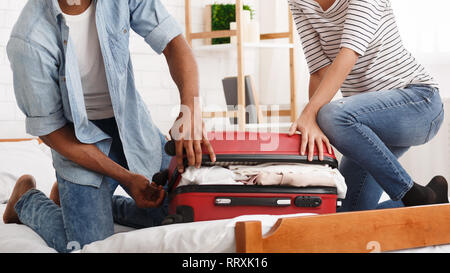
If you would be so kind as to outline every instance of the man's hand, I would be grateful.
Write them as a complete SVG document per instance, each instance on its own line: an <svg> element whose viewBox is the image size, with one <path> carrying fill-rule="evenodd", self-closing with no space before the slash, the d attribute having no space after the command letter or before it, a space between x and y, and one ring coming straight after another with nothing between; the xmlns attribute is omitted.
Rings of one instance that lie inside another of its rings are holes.
<svg viewBox="0 0 450 273"><path fill-rule="evenodd" d="M188 161L188 166L194 166L198 168L201 166L203 153L201 144L203 143L207 149L210 157L211 162L216 162L216 157L214 151L207 137L207 134L204 127L204 123L201 118L188 107L181 107L186 110L181 112L170 131L170 135L175 142L177 166L178 172L183 173L184 171L184 150Z"/></svg>
<svg viewBox="0 0 450 273"><path fill-rule="evenodd" d="M128 189L131 196L134 200L139 208L152 208L157 207L161 205L165 197L165 192L162 186L157 186L154 182L150 182L147 178L141 175L135 174L132 181L128 185Z"/></svg>

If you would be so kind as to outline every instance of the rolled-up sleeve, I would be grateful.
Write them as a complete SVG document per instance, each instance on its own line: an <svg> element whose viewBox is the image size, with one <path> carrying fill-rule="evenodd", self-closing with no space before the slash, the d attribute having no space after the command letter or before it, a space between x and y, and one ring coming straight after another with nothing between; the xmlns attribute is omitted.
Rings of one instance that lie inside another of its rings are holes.
<svg viewBox="0 0 450 273"><path fill-rule="evenodd" d="M170 15L160 0L129 0L130 18L131 28L137 33L145 39L145 40L152 48L156 53L161 54L171 40L182 33L181 28L174 18Z"/></svg>
<svg viewBox="0 0 450 273"><path fill-rule="evenodd" d="M64 116L58 78L58 70L56 60L45 50L22 39L12 37L9 41L7 47L7 53L13 74L13 80L15 96L19 107L26 117L26 132L31 135L36 136L44 136L64 126L67 122Z"/></svg>

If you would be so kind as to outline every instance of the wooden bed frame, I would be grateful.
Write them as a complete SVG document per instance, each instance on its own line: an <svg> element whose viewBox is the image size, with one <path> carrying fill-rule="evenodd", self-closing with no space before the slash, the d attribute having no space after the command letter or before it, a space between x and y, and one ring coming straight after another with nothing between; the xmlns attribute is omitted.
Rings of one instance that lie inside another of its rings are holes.
<svg viewBox="0 0 450 273"><path fill-rule="evenodd" d="M266 236L262 236L261 222L255 221L238 222L235 227L236 239L236 252L241 253L332 253L349 252L353 253L370 252L381 252L445 244L450 244L450 203L449 204L435 205L343 213L287 218L279 219Z"/></svg>
<svg viewBox="0 0 450 273"><path fill-rule="evenodd" d="M0 142L18 142L34 140L38 140L39 144L42 144L43 143L41 139L39 138L21 138L19 139L0 139Z"/></svg>

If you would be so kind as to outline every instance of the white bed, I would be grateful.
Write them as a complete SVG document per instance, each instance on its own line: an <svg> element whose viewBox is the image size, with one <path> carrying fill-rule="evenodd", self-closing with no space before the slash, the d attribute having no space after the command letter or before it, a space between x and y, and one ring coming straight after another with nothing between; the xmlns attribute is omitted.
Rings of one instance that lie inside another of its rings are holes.
<svg viewBox="0 0 450 273"><path fill-rule="evenodd" d="M298 214L296 215L277 216L265 215L242 216L233 219L213 221L179 224L136 230L116 225L116 234L104 240L92 243L74 252L87 253L201 253L236 253L235 236L235 222L254 220L261 221L263 234L266 234L280 217L296 217L306 214ZM55 250L47 246L45 242L36 233L26 226L13 224L0 224L0 253L55 253ZM450 253L450 245L443 245L439 246L435 246L397 251L399 253ZM0 213L2 213L6 205L0 205Z"/></svg>
<svg viewBox="0 0 450 273"><path fill-rule="evenodd" d="M234 229L234 224L239 221L248 220L261 220L268 231L280 216L260 215L262 216L245 216L227 220L173 225L137 230L125 226L115 225L116 234L105 240L85 246L80 252L212 252L216 253L227 252L235 252ZM16 142L0 142L0 214L1 216L7 204L1 204L5 202L9 196L16 180L23 174L31 174L36 178L37 188L49 195L52 186L56 179L52 165L50 150L44 144L40 144L37 140ZM0 252L56 252L47 246L45 242L31 229L23 225L10 224L6 225L0 222ZM123 189L118 187L116 194L127 195Z"/></svg>
<svg viewBox="0 0 450 273"><path fill-rule="evenodd" d="M284 215L283 216L263 215L242 216L232 219L171 225L137 230L130 228L116 225L116 234L102 241L95 242L85 246L80 250L74 251L83 253L98 252L121 252L170 253L232 253L236 251L235 234L235 226L236 222L252 220L262 221L262 234L266 234L280 217L295 217L309 214ZM4 202L5 196L9 196L13 181L23 174L27 173L35 176L38 188L48 195L55 179L48 148L34 140L14 143L0 143L0 203ZM0 252L46 252L57 252L48 246L35 232L26 226L22 225L0 223ZM450 252L450 245L403 250L399 252ZM0 215L2 215L7 204L0 204ZM125 194L123 190L117 190L117 194Z"/></svg>
<svg viewBox="0 0 450 273"><path fill-rule="evenodd" d="M264 231L267 232L273 225L280 216L260 215L253 216L244 216L226 220L179 224L136 230L130 228L116 225L116 234L102 241L95 242L86 246L82 249L75 252L89 253L94 252L130 252L134 253L138 252L153 253L231 253L235 252L234 228L236 222L248 220L258 220L262 221ZM46 245L45 241L31 229L24 225L6 224L0 223L0 253L10 252L38 252L51 253L56 251ZM6 205L2 204L0 207L0 212L2 215Z"/></svg>

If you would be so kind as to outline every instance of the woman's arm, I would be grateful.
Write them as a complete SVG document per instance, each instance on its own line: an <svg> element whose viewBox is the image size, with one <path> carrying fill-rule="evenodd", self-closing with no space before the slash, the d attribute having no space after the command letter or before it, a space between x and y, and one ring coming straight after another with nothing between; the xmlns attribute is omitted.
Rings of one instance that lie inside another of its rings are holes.
<svg viewBox="0 0 450 273"><path fill-rule="evenodd" d="M324 77L324 76L330 65L328 65L324 67L310 75L309 86L309 98L310 100L318 88L320 84L320 83Z"/></svg>
<svg viewBox="0 0 450 273"><path fill-rule="evenodd" d="M323 143L325 143L330 153L331 151L331 146L328 139L318 126L316 119L318 113L322 106L323 106L331 101L354 66L358 58L357 52L347 48L342 48L332 64L328 66L320 81L318 81L317 76L313 76L310 84L310 100L300 116L292 125L290 131L290 135L293 135L296 131L300 131L302 138L302 143L300 149L300 154L304 155L308 146L308 160L312 161L314 148L314 144L317 144L319 155L319 159L323 161ZM317 88L315 90L311 90L318 84Z"/></svg>
<svg viewBox="0 0 450 273"><path fill-rule="evenodd" d="M327 70L323 78L314 94L311 98L305 110L310 112L316 116L321 107L330 102L336 94L356 63L358 56L356 52L350 49L346 48L342 48L336 58Z"/></svg>

